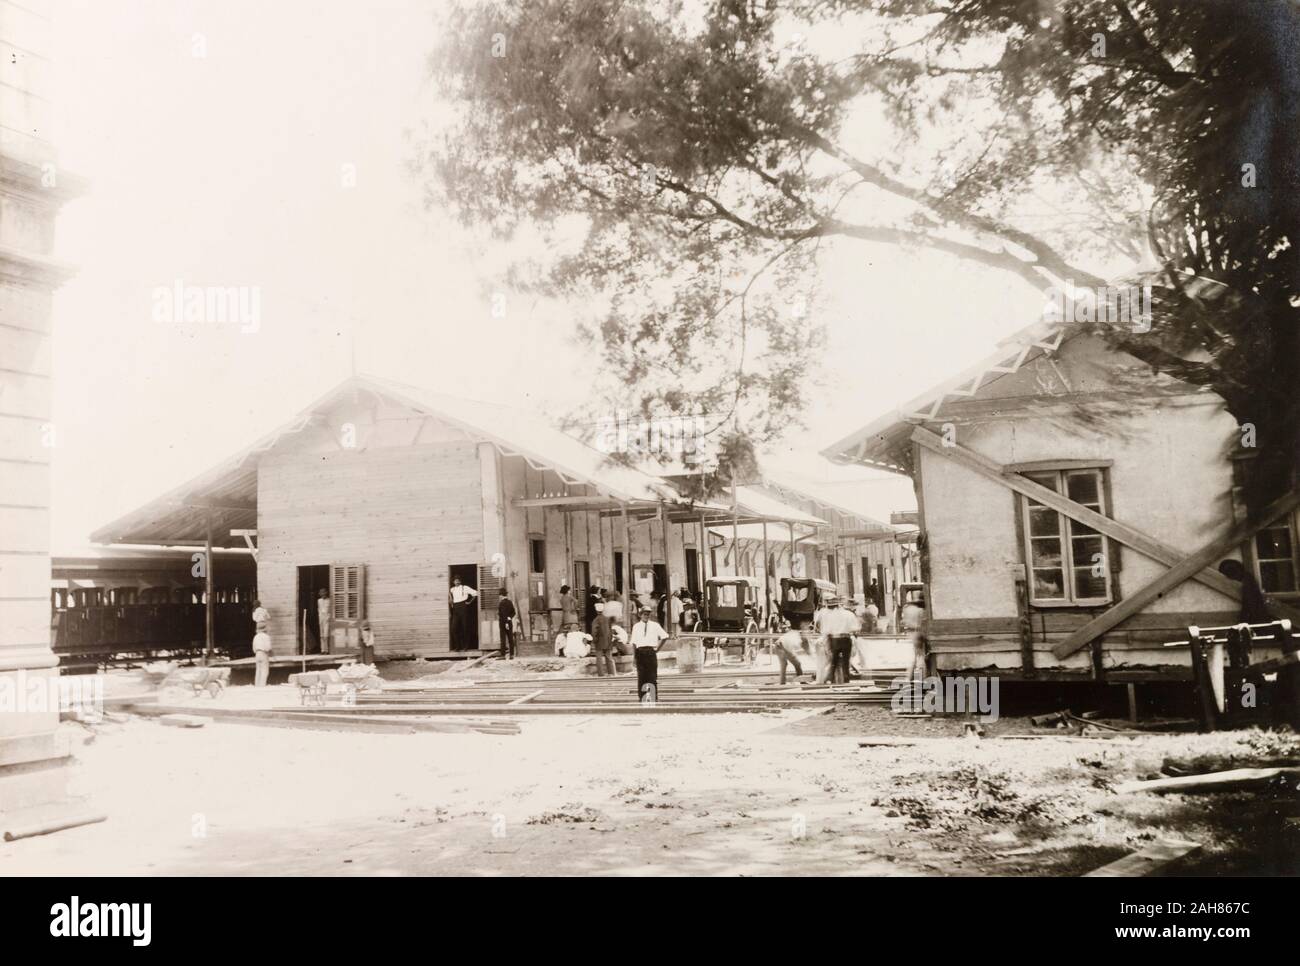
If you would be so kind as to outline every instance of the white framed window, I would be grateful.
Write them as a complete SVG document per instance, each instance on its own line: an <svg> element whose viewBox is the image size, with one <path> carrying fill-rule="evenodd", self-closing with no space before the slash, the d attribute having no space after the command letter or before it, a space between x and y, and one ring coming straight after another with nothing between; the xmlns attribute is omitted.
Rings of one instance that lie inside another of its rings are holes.
<svg viewBox="0 0 1300 966"><path fill-rule="evenodd" d="M1112 599L1112 574L1104 535L1026 496L1022 501L1025 558L1029 577L1030 601L1035 604L1092 606L1109 603ZM1024 477L1106 516L1103 467L1025 472Z"/></svg>
<svg viewBox="0 0 1300 966"><path fill-rule="evenodd" d="M1290 594L1300 592L1300 562L1297 558L1297 543L1293 515L1289 515L1271 526L1258 531L1253 540L1256 575L1261 588L1265 593Z"/></svg>

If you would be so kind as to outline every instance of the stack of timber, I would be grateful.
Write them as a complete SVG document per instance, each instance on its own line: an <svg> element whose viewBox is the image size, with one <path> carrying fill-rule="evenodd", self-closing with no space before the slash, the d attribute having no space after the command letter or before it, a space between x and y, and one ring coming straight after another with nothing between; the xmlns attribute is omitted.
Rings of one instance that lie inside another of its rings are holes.
<svg viewBox="0 0 1300 966"><path fill-rule="evenodd" d="M454 717L440 718L435 721L422 721L411 718L396 719L372 714L367 709L345 706L325 708L240 709L203 706L203 717L223 723L311 730L381 734L443 733L519 734L519 722L495 717L478 717L482 712L476 709L472 713L475 717ZM192 717L193 706L183 707L156 704L147 699L141 699L123 706L134 713L149 717L166 718L170 716Z"/></svg>
<svg viewBox="0 0 1300 966"><path fill-rule="evenodd" d="M862 679L848 685L780 684L776 673L763 671L707 672L660 675L655 706L639 704L635 676L580 678L539 678L483 683L454 688L406 687L386 688L381 694L358 694L356 708L319 708L317 712L401 716L494 714L506 716L581 713L641 713L650 714L760 712L802 708L815 710L838 705L889 705L895 693L895 682L904 672L900 669L875 671L874 681Z"/></svg>

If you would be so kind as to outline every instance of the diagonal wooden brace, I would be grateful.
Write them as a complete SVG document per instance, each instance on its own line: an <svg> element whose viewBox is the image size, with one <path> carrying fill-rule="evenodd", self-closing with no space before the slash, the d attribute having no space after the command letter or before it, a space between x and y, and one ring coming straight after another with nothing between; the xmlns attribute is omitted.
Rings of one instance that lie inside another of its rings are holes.
<svg viewBox="0 0 1300 966"><path fill-rule="evenodd" d="M965 447L946 443L940 436L918 426L911 435L914 441L937 454L1055 510L1166 566L1182 568L1188 558L1184 553L1132 527L1102 515L1058 493L1003 467L994 461ZM1194 579L1234 600L1241 600L1241 586L1210 567L1214 560L1233 549L1256 531L1287 511L1284 507L1265 522L1257 522L1245 536L1224 546L1220 540L1211 545L1218 552L1210 553L1210 547L1202 548L1208 559L1167 587L1147 594L1150 584L1104 613L1054 648L1054 653L1059 659L1081 648L1098 635L1123 620L1172 587L1188 579ZM1276 601L1269 601L1278 615L1300 620L1300 611ZM1117 619L1110 619L1119 608L1127 608ZM1291 495L1297 499L1290 507L1300 503L1300 490ZM1103 629L1092 630L1095 625Z"/></svg>

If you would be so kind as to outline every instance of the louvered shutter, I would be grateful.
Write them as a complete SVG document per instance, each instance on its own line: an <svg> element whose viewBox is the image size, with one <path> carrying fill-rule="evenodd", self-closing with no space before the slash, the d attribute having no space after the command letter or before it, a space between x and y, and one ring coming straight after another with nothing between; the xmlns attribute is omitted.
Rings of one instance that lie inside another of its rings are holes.
<svg viewBox="0 0 1300 966"><path fill-rule="evenodd" d="M478 586L480 611L481 615L495 615L500 598L502 580L493 574L493 566L489 563L478 565Z"/></svg>
<svg viewBox="0 0 1300 966"><path fill-rule="evenodd" d="M343 620L360 620L364 612L364 576L365 566L360 564L331 565L331 597L333 618Z"/></svg>

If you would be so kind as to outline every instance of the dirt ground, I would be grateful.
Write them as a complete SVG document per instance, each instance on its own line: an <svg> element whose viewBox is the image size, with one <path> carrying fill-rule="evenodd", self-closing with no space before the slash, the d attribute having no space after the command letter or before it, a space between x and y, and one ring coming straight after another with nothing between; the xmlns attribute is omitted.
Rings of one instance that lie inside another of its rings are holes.
<svg viewBox="0 0 1300 966"><path fill-rule="evenodd" d="M960 737L960 719L904 719L873 708L719 715L526 717L519 735L447 734L375 735L217 723L182 731L143 718L88 727L67 722L79 761L74 786L108 822L0 846L0 874L486 874L791 874L960 875L1081 874L1168 834L1202 843L1205 850L1184 872L1300 874L1294 818L1300 814L1300 797L1293 785L1249 793L1206 795L1115 794L1116 781L1156 776L1167 759L1259 764L1300 756L1300 738L1261 731L1103 739ZM860 737L890 734L916 736L916 747L858 748ZM1032 731L1026 721L1007 720L990 734Z"/></svg>

